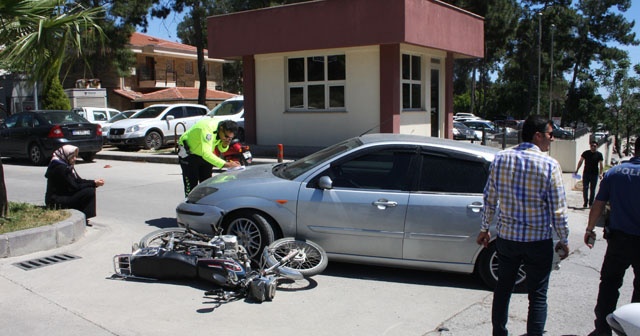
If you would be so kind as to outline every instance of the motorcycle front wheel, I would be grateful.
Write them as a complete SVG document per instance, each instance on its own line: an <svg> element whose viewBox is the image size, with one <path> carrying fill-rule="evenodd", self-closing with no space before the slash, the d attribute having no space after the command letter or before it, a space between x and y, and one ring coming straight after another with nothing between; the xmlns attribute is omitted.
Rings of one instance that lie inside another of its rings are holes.
<svg viewBox="0 0 640 336"><path fill-rule="evenodd" d="M276 264L284 257L288 255L291 250L296 249L301 251L288 262L279 268L291 269L300 273L305 277L310 277L321 273L328 266L328 258L326 252L317 244L309 240L297 240L291 237L287 237L274 241L267 247L270 252L266 261L267 265L270 267Z"/></svg>
<svg viewBox="0 0 640 336"><path fill-rule="evenodd" d="M142 237L139 242L139 247L165 247L171 237L178 239L184 237L187 233L185 228L174 227L170 228L167 228L154 231Z"/></svg>

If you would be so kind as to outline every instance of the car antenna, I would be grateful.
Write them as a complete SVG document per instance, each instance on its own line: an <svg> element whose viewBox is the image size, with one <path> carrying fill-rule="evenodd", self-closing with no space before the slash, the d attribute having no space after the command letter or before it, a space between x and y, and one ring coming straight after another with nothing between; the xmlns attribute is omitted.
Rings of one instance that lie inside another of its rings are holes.
<svg viewBox="0 0 640 336"><path fill-rule="evenodd" d="M393 119L393 117L391 117L386 120L374 126L358 136L362 136L370 132L377 127L379 127L385 124Z"/></svg>

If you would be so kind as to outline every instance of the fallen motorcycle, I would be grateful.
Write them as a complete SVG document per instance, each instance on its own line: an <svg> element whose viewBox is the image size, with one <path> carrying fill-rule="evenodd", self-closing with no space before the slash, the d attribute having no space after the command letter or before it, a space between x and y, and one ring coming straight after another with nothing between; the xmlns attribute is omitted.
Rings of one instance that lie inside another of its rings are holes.
<svg viewBox="0 0 640 336"><path fill-rule="evenodd" d="M204 295L216 295L219 299L228 301L246 297L257 302L270 301L274 298L279 279L299 280L321 273L326 268L328 261L326 252L314 242L289 238L283 238L275 241L265 248L257 267L252 267L252 262L245 248L239 244L236 235L217 235L212 237L187 228L169 228L153 232L143 237L133 253L116 255L113 260L115 275L127 279L166 280L187 279L202 279L218 286L216 290L208 291ZM217 223L214 232L221 232Z"/></svg>

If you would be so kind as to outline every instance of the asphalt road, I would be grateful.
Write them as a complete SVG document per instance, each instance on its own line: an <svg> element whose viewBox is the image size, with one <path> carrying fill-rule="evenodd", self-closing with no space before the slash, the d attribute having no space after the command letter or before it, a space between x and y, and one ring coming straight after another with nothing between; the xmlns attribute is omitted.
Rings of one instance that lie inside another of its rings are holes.
<svg viewBox="0 0 640 336"><path fill-rule="evenodd" d="M272 302L254 304L242 301L222 303L202 295L210 286L197 282L150 282L113 280L113 255L131 252L131 244L147 233L162 227L175 226L175 207L182 199L181 171L177 165L97 159L94 163L78 163L77 170L83 178L105 178L106 185L98 190L98 215L82 240L54 250L0 260L0 331L1 335L264 335L491 335L490 314L492 294L473 276L467 275L331 263L325 272L311 280L282 285ZM586 335L591 331L600 268L606 244L600 236L593 251L581 243L588 211L572 208L570 216L572 252L559 271L553 272L549 294L548 335ZM45 167L34 167L24 162L4 160L4 170L9 200L44 204ZM512 299L509 327L514 336L526 333L527 298L525 294L515 294ZM28 271L15 266L19 262L62 253L70 254L79 258ZM619 303L629 302L631 293L631 272L627 273ZM570 206L582 205L581 193L567 188ZM567 174L567 183L573 183Z"/></svg>

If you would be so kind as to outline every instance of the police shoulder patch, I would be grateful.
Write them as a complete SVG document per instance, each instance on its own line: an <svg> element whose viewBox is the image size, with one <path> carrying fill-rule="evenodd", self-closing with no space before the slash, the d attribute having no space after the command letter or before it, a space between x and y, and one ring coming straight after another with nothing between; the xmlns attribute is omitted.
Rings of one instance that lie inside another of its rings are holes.
<svg viewBox="0 0 640 336"><path fill-rule="evenodd" d="M209 133L205 135L207 136L205 137L207 141L211 141L213 138L212 134Z"/></svg>

